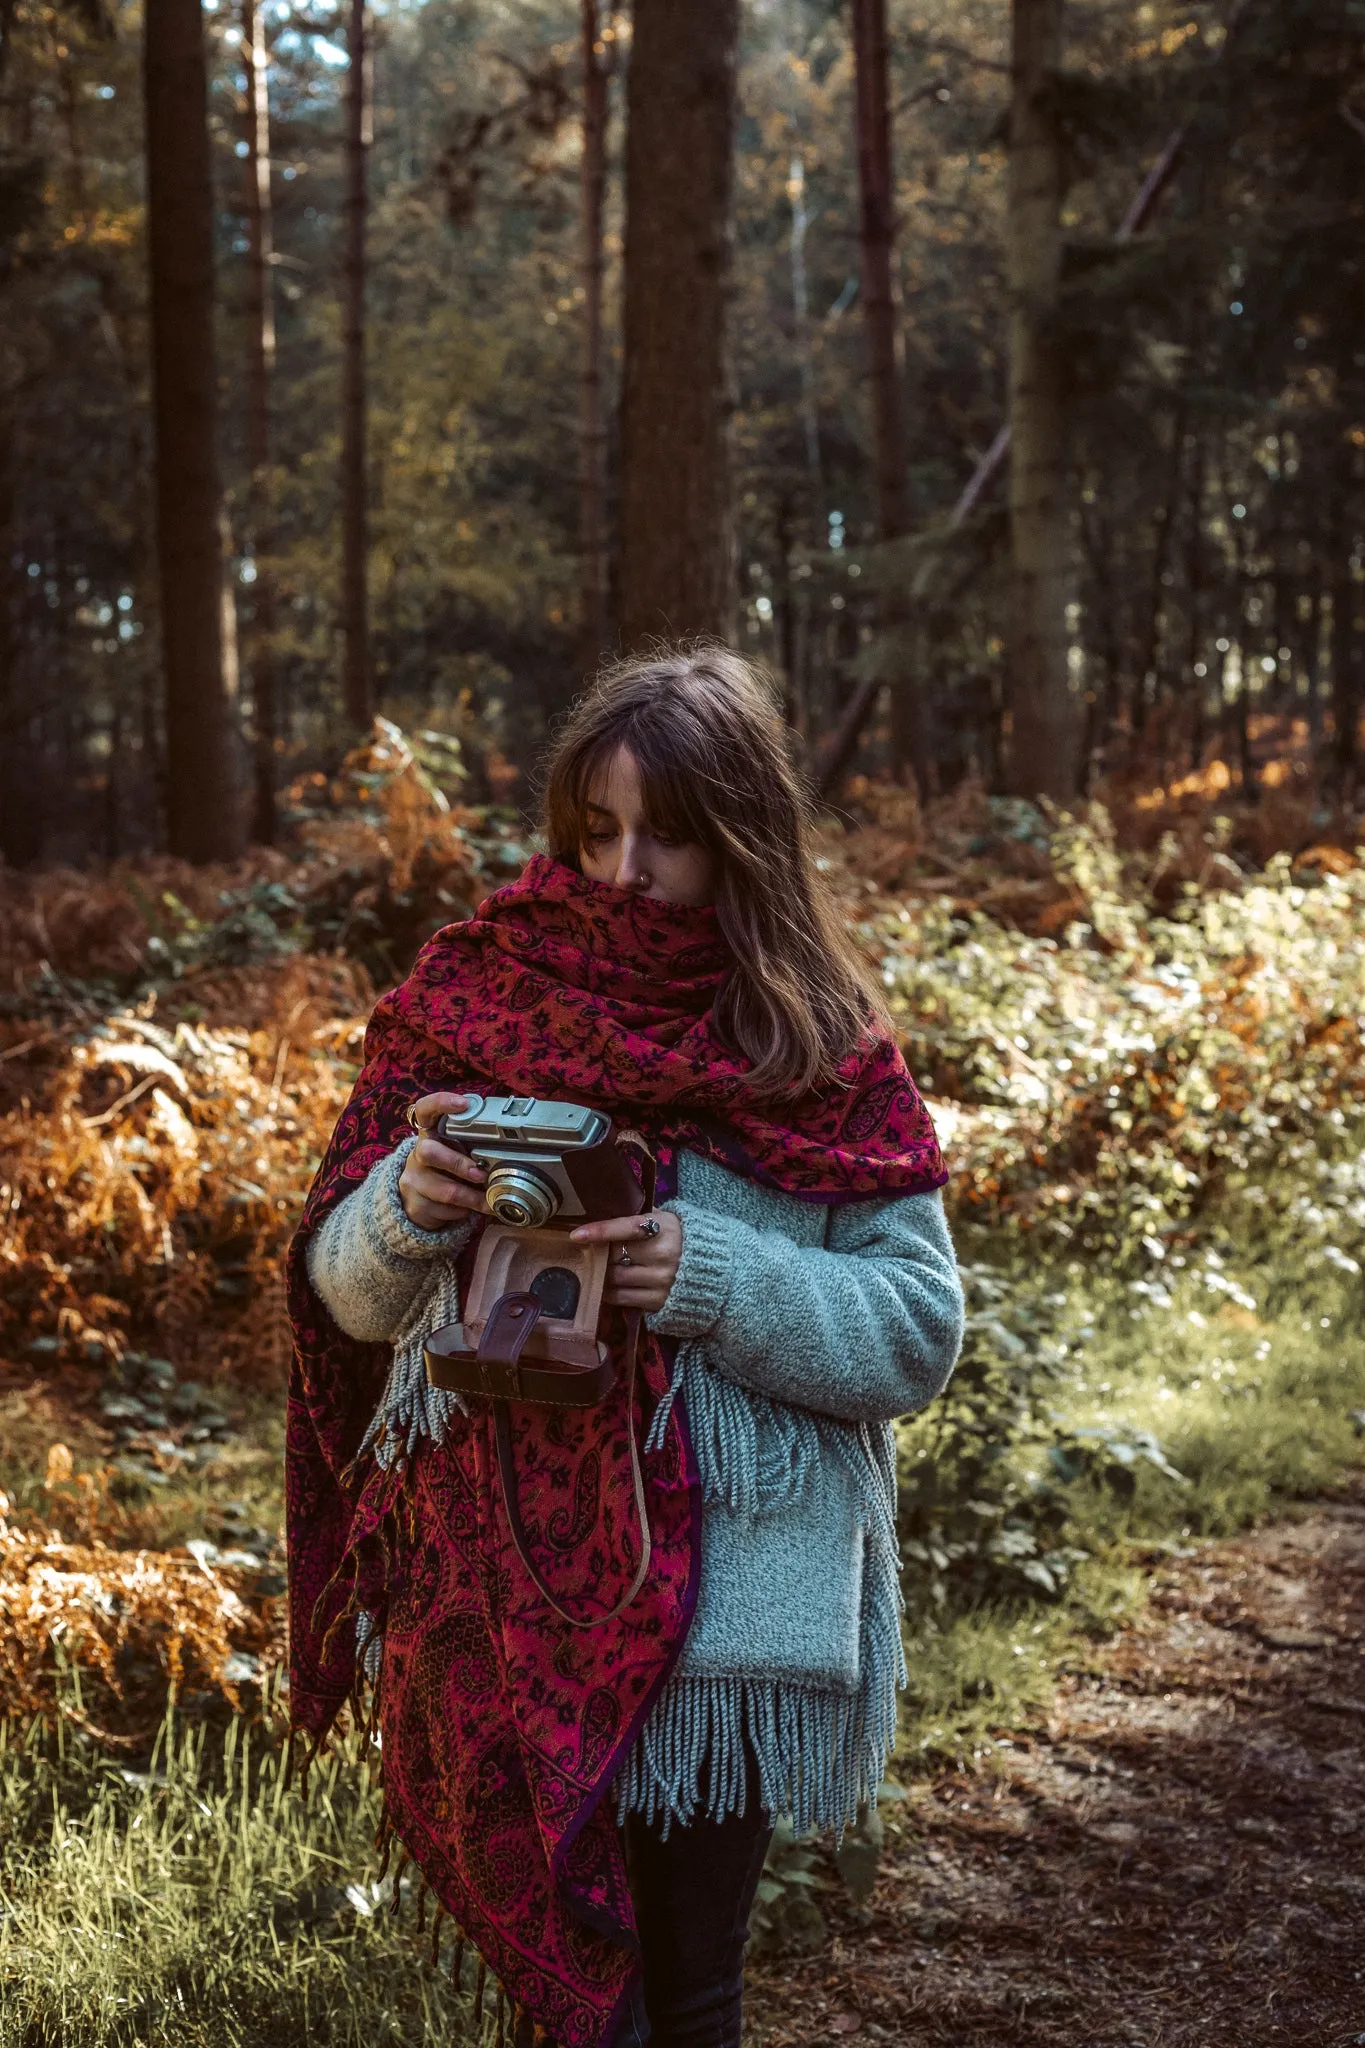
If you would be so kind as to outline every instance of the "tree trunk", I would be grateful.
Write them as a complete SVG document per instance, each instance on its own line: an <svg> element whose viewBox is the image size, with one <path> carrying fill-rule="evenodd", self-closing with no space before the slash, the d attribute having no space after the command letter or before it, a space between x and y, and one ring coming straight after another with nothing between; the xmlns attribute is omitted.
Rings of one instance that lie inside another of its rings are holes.
<svg viewBox="0 0 1365 2048"><path fill-rule="evenodd" d="M369 49L366 0L350 0L347 42L350 63L345 100L345 178L342 337L342 443L340 493L342 536L342 576L341 609L344 697L347 720L355 730L367 730L374 714L368 633L365 340L367 153L372 140Z"/></svg>
<svg viewBox="0 0 1365 2048"><path fill-rule="evenodd" d="M220 537L220 494L215 445L216 378L214 352L213 204L205 53L200 0L146 0L144 39L151 355L156 451L156 523L166 715L166 807L169 850L195 862L232 857L240 847L230 711L222 648L223 564Z"/></svg>
<svg viewBox="0 0 1365 2048"><path fill-rule="evenodd" d="M809 218L806 207L804 162L801 154L794 154L790 161L787 189L791 213L789 242L794 335L800 383L802 431L810 502L808 525L814 545L823 546L827 537L818 405L809 313L809 291L805 255Z"/></svg>
<svg viewBox="0 0 1365 2048"><path fill-rule="evenodd" d="M1014 794L1070 798L1075 788L1076 721L1068 674L1067 604L1073 575L1068 502L1064 359L1056 335L1061 279L1062 140L1052 92L1061 57L1062 0L1014 0L1007 241L1012 452L1009 504L1011 552L1010 601L1006 669L1011 727L1007 776Z"/></svg>
<svg viewBox="0 0 1365 2048"><path fill-rule="evenodd" d="M1343 438L1333 465L1332 531L1331 656L1333 727L1333 766L1338 804L1347 811L1355 809L1359 773L1358 744L1361 698L1362 638L1362 595L1351 563L1355 545L1353 506L1354 466L1350 446Z"/></svg>
<svg viewBox="0 0 1365 2048"><path fill-rule="evenodd" d="M247 83L245 98L245 190L247 238L247 444L249 475L248 517L255 576L251 589L252 617L247 649L254 713L254 773L253 838L266 845L276 838L275 763L279 727L278 688L273 643L275 619L271 577L263 562L270 549L271 388L276 344L270 273L273 252L268 67L263 6L256 0L241 0L241 33Z"/></svg>
<svg viewBox="0 0 1365 2048"><path fill-rule="evenodd" d="M879 534L883 540L903 536L907 525L906 451L892 275L895 215L888 75L886 0L853 0L853 36L855 63L855 123L860 199L860 289L868 347L874 433L876 494Z"/></svg>
<svg viewBox="0 0 1365 2048"><path fill-rule="evenodd" d="M584 314L580 409L580 668L584 676L590 675L602 657L607 634L607 565L605 517L607 432L603 403L603 234L609 82L614 68L615 32L609 13L604 23L595 0L581 0L581 47L583 67L583 132L580 168L580 194Z"/></svg>
<svg viewBox="0 0 1365 2048"><path fill-rule="evenodd" d="M0 862L22 867L42 852L32 740L34 702L26 662L21 669L23 587L15 571L28 549L20 544L16 512L16 468L13 407L0 414Z"/></svg>
<svg viewBox="0 0 1365 2048"><path fill-rule="evenodd" d="M887 0L853 0L852 31L855 65L855 132L860 194L860 289L868 347L873 429L878 535L883 542L903 537L909 525L906 439L892 267L896 221L888 67ZM897 770L910 770L922 785L926 766L913 663L909 657L909 606L901 592L887 591L880 604L880 625L891 655L890 698L893 761Z"/></svg>
<svg viewBox="0 0 1365 2048"><path fill-rule="evenodd" d="M657 636L732 634L735 610L735 547L731 488L730 417L733 409L728 323L739 0L637 0L628 82L620 581L622 646L629 652Z"/></svg>
<svg viewBox="0 0 1365 2048"><path fill-rule="evenodd" d="M1187 765L1191 773L1202 767L1208 695L1207 678L1194 673L1201 654L1204 633L1203 614L1205 553L1204 514L1206 448L1202 427L1196 427L1193 439L1188 495L1189 532L1186 550L1187 614L1185 660L1188 690L1192 693L1190 735Z"/></svg>

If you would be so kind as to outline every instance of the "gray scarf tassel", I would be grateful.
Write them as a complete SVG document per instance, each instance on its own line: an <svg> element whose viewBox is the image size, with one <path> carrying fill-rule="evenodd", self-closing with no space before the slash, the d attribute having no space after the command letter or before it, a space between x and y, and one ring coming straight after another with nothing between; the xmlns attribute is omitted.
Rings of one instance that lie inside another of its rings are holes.
<svg viewBox="0 0 1365 2048"><path fill-rule="evenodd" d="M387 1470L396 1460L409 1458L422 1438L443 1446L455 1415L468 1418L468 1409L461 1395L431 1386L427 1379L424 1354L426 1341L434 1331L460 1319L460 1307L455 1260L444 1258L438 1260L395 1339L393 1361L381 1401L360 1448L360 1455L372 1448L379 1464Z"/></svg>
<svg viewBox="0 0 1365 2048"><path fill-rule="evenodd" d="M399 1458L409 1458L422 1437L443 1446L454 1416L468 1417L468 1409L461 1395L431 1386L426 1377L424 1350L427 1339L436 1330L459 1319L460 1309L455 1259L438 1259L394 1341L393 1360L381 1400L362 1442L359 1454L373 1448L377 1462L387 1471ZM355 1649L370 1684L378 1684L384 1640L371 1611L361 1608L355 1618Z"/></svg>
<svg viewBox="0 0 1365 2048"><path fill-rule="evenodd" d="M356 1612L355 1627L355 1644L357 1657L366 1678L372 1686L377 1686L382 1663L383 1637L378 1629L375 1616L370 1610L362 1608Z"/></svg>

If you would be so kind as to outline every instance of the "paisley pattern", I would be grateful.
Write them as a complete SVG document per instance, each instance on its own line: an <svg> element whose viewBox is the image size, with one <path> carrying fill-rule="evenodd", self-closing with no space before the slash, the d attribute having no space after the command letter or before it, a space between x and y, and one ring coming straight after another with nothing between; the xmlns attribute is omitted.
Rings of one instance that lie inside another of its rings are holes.
<svg viewBox="0 0 1365 2048"><path fill-rule="evenodd" d="M539 1598L512 1545L496 1477L490 1416L479 1410L440 1448L427 1443L388 1470L358 1450L382 1393L391 1352L342 1334L309 1288L303 1251L311 1231L407 1133L404 1110L419 1094L459 1086L563 1097L604 1108L651 1139L668 1178L677 1147L687 1146L768 1183L822 1203L930 1189L946 1178L930 1121L893 1044L871 1038L828 1094L788 1108L763 1107L746 1089L745 1066L719 1042L709 1014L729 964L714 913L626 896L539 856L520 879L428 943L407 981L378 1003L367 1032L364 1067L322 1162L289 1261L294 1344L286 1447L293 1721L316 1744L360 1686L355 1620L363 1610L385 1638L377 1702L387 1821L436 1897L529 2018L568 2048L593 2048L610 2039L638 1979L633 1913L607 1791L675 1665L695 1607L700 1551L700 1487L680 1401L644 1460L655 1556L645 1589L622 1616L590 1631L568 1631ZM585 1617L608 1612L629 1583L638 1552L628 1472L630 1421L622 1388L592 1411L512 1410L527 1539L556 1598ZM671 1379L671 1358L645 1333L634 1422L642 1440Z"/></svg>

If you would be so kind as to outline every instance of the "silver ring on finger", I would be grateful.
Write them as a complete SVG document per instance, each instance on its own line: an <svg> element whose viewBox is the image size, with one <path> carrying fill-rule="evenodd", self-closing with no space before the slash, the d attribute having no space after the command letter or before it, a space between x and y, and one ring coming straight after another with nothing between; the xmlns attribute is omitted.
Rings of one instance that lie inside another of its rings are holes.
<svg viewBox="0 0 1365 2048"><path fill-rule="evenodd" d="M656 1238L660 1233L661 1225L657 1217L647 1216L638 1219L638 1228L641 1235L648 1238Z"/></svg>
<svg viewBox="0 0 1365 2048"><path fill-rule="evenodd" d="M621 1267L627 1267L633 1264L627 1248L623 1246L617 1264Z"/></svg>

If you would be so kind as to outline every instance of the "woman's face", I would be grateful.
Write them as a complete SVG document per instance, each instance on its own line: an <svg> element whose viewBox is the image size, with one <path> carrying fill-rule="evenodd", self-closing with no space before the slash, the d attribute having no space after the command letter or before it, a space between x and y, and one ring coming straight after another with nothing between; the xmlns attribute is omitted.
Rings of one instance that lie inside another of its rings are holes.
<svg viewBox="0 0 1365 2048"><path fill-rule="evenodd" d="M682 843L654 834L646 823L641 777L634 757L623 746L593 779L588 792L587 812L580 857L583 873L592 880L669 903L691 906L707 905L714 900L715 861L711 853L694 842Z"/></svg>

